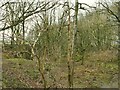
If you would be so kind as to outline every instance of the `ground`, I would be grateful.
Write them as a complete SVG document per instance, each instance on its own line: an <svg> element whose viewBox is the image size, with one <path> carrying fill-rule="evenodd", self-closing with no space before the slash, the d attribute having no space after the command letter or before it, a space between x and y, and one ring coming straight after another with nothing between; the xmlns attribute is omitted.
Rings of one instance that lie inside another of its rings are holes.
<svg viewBox="0 0 120 90"><path fill-rule="evenodd" d="M84 65L81 65L81 61L79 61L75 62L74 82L74 87L77 88L117 88L118 86L118 67L117 52L115 51L110 51L108 50L106 51L92 52L85 55L85 60ZM37 62L31 60L27 60L20 58L14 58L4 59L3 57L3 88L9 87L16 88L39 88L43 87L40 75L38 70L37 63ZM60 61L47 61L46 66L46 73L45 73L47 81L47 87L58 87L56 88L62 87L66 87L68 86L67 81L67 64L66 60L62 60Z"/></svg>

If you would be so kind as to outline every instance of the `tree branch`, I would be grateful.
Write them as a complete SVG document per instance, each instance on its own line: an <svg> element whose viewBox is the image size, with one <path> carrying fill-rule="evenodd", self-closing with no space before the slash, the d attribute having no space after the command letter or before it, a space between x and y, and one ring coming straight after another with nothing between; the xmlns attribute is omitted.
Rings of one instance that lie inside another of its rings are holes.
<svg viewBox="0 0 120 90"><path fill-rule="evenodd" d="M109 13L115 17L120 24L120 19L119 18L109 7L107 3L106 4L105 2L106 6L102 3L99 2L99 4L101 4L107 11Z"/></svg>
<svg viewBox="0 0 120 90"><path fill-rule="evenodd" d="M12 25L6 27L0 28L0 31L3 31L17 25L23 21L23 18L24 20L33 15L38 13L43 12L50 9L56 5L57 3L56 1L55 3L50 6L51 7L45 8L45 6L49 3L45 4L44 5L40 10L35 9L36 11L33 10L33 12L30 11L30 13L26 12L29 14L23 17L25 18L22 17L24 16L19 17L19 20L15 21Z"/></svg>

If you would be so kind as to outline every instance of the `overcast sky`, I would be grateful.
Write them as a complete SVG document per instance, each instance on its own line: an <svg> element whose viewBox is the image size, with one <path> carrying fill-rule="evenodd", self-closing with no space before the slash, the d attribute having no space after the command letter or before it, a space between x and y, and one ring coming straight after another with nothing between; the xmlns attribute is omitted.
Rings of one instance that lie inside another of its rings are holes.
<svg viewBox="0 0 120 90"><path fill-rule="evenodd" d="M78 0L80 3L85 3L92 6L93 5L94 6L96 1L97 2L98 0ZM0 6L3 2L6 2L6 1L15 1L16 2L21 0L0 0ZM75 0L69 0L74 3ZM27 0L27 1L33 1L33 0ZM0 38L1 38L1 33L0 33ZM38 1L38 0L34 0L34 1ZM39 1L43 1L43 0L39 0ZM26 0L23 0L23 1L26 1ZM54 1L54 0L51 0ZM55 0L56 1L56 0ZM62 0L61 0L62 1ZM63 0L64 1L64 0ZM100 0L99 1L100 1Z"/></svg>
<svg viewBox="0 0 120 90"><path fill-rule="evenodd" d="M91 5L95 4L95 2L99 1L97 0L77 0L81 3L86 3Z"/></svg>
<svg viewBox="0 0 120 90"><path fill-rule="evenodd" d="M77 0L82 3L93 4L97 1L99 0ZM19 0L0 0L0 2L2 2L5 1L3 2L8 1L21 1ZM27 1L33 1L33 0L28 0ZM45 1L43 0L39 0L40 1ZM74 1L76 0L72 0L70 1ZM37 1L39 1L37 0L35 0L34 1ZM23 0L24 1L26 1L27 0ZM51 0L53 1L55 0ZM64 1L65 0L63 0L63 1Z"/></svg>

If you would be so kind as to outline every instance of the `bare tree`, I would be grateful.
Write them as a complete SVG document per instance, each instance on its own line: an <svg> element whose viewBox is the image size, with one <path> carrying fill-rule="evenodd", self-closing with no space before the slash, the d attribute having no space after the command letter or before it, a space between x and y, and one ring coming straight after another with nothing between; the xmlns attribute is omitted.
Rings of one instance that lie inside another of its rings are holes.
<svg viewBox="0 0 120 90"><path fill-rule="evenodd" d="M0 31L3 31L7 29L12 28L12 27L17 25L22 22L23 22L23 18L25 20L29 17L38 13L43 12L45 11L45 7L48 6L46 9L47 10L51 9L52 8L57 5L57 2L51 3L51 1L50 1L46 3L42 2L38 2L37 6L33 9L31 10L30 8L32 4L33 6L34 2L30 3L29 6L30 7L26 7L28 8L24 11L24 18L22 13L21 17L20 15L17 20L15 20L13 24L2 28L0 28ZM9 2L5 3L5 4L0 7L2 7L10 3ZM48 5L49 3L49 6Z"/></svg>

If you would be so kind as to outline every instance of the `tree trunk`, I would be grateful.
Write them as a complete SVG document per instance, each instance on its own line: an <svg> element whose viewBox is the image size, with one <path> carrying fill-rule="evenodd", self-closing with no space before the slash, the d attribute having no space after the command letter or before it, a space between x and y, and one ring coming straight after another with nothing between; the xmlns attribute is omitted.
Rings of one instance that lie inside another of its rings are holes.
<svg viewBox="0 0 120 90"><path fill-rule="evenodd" d="M68 54L67 58L68 72L68 87L71 88L73 87L73 82L72 77L73 79L72 72L72 63L71 65L72 59L72 50L73 46L72 48L73 38L70 36L72 36L71 33L72 35L70 24L71 26L70 21L71 21L70 16L70 8L69 4L70 2L68 0Z"/></svg>
<svg viewBox="0 0 120 90"><path fill-rule="evenodd" d="M119 62L118 61L119 69L120 71L120 21L118 24L118 60ZM120 20L120 0L118 3L118 17ZM118 85L119 87L118 88L120 89L120 72L119 74L118 77L119 75L118 80Z"/></svg>
<svg viewBox="0 0 120 90"><path fill-rule="evenodd" d="M5 42L5 38L4 34L5 32L3 30L2 37L2 42L4 48Z"/></svg>
<svg viewBox="0 0 120 90"><path fill-rule="evenodd" d="M23 20L22 24L23 32L23 38L22 42L24 45L25 33L25 21L24 16L25 10L24 12L25 6L26 3L24 1L23 6L23 13L22 11L23 15Z"/></svg>

